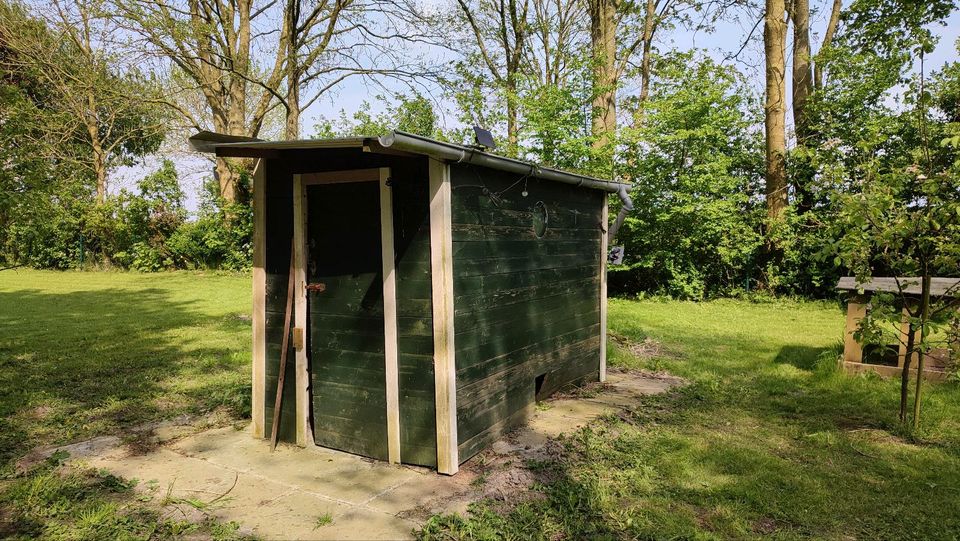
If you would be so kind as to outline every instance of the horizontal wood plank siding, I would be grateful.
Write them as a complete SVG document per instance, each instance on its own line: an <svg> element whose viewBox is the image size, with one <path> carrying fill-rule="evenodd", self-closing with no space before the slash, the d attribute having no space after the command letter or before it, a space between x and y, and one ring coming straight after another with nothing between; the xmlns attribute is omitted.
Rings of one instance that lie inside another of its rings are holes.
<svg viewBox="0 0 960 541"><path fill-rule="evenodd" d="M391 184L394 206L394 241L396 256L395 266L397 299L397 329L399 384L400 436L400 453L403 463L434 467L437 463L434 392L432 312L431 291L428 162L426 158L397 159L391 163Z"/></svg>
<svg viewBox="0 0 960 541"><path fill-rule="evenodd" d="M545 374L540 392L542 397L569 385L598 379L600 354L600 271L602 192L468 166L451 165L454 275L459 460L466 461L505 431L526 419L536 399L536 377ZM535 207L540 201L547 210L547 227L539 237L533 226Z"/></svg>
<svg viewBox="0 0 960 541"><path fill-rule="evenodd" d="M293 236L293 197L292 172L283 160L266 160L264 191L264 220L265 304L264 415L264 434L270 434L272 430L273 411L275 403L280 352L283 338L284 315L291 258L291 243ZM296 442L296 365L293 344L290 339L288 349L283 400L278 437L279 441Z"/></svg>

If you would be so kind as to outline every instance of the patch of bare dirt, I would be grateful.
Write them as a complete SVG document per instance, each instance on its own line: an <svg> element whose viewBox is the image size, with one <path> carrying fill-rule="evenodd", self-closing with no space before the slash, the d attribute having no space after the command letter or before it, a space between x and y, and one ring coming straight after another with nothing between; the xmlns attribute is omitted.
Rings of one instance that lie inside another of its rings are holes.
<svg viewBox="0 0 960 541"><path fill-rule="evenodd" d="M647 360L655 358L669 358L673 359L680 358L680 354L665 349L659 341L649 337L644 338L642 341L635 341L625 336L612 333L608 333L609 339L641 360Z"/></svg>
<svg viewBox="0 0 960 541"><path fill-rule="evenodd" d="M771 535L779 529L777 522L773 519L768 517L764 517L755 521L752 526L754 532L761 535Z"/></svg>

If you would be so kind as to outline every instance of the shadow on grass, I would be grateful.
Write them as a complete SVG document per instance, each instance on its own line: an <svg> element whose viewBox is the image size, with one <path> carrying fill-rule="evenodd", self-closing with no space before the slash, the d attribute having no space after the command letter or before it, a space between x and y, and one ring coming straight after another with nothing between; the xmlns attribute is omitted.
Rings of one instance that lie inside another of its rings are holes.
<svg viewBox="0 0 960 541"><path fill-rule="evenodd" d="M226 403L242 415L249 415L248 395L249 375L243 368L247 342L233 339L248 336L249 323L234 316L213 316L196 307L197 302L172 300L169 292L155 288L52 293L30 290L0 292L0 389L0 465L39 444L60 443L112 432L119 432L144 422L183 413L200 412Z"/></svg>
<svg viewBox="0 0 960 541"><path fill-rule="evenodd" d="M784 345L773 359L773 362L777 364L789 364L802 370L813 370L816 366L818 360L824 353L834 350L830 347L814 347L803 345Z"/></svg>

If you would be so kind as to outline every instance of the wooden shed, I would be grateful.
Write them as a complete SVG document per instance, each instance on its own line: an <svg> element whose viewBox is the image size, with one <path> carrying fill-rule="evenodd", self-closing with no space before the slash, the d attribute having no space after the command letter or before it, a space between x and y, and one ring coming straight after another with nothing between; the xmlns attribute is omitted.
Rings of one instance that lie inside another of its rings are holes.
<svg viewBox="0 0 960 541"><path fill-rule="evenodd" d="M293 268L295 305L288 357L279 427L281 440L337 449L377 459L427 466L448 474L527 416L537 400L562 388L605 378L607 194L618 193L628 211L631 207L625 185L546 168L462 146L395 131L385 136L275 142L248 140L203 132L190 139L195 148L222 156L255 158L254 196L253 425L257 438L271 433L283 336L288 277Z"/></svg>
<svg viewBox="0 0 960 541"><path fill-rule="evenodd" d="M921 279L917 277L876 277L864 283L858 283L854 277L841 277L837 285L837 290L849 292L844 339L843 368L848 373L872 372L889 377L901 375L906 359L906 337L909 333L909 317L904 306L900 332L902 337L897 344L866 345L860 344L854 335L871 308L871 297L878 292L893 293L907 303L918 303L921 295ZM950 348L934 348L926 358L924 372L925 379L938 380L945 378L947 368L952 361L951 350L960 350L960 344L953 343ZM960 297L960 279L935 277L931 281L931 297ZM913 374L917 373L917 358L915 353L911 361Z"/></svg>

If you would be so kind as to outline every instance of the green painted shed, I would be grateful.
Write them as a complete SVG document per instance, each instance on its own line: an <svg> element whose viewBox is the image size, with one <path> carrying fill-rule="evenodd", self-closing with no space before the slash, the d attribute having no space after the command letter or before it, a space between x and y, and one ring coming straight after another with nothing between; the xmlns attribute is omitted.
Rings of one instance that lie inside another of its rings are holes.
<svg viewBox="0 0 960 541"><path fill-rule="evenodd" d="M202 133L190 138L194 148L221 156L256 158L253 186L254 227L252 415L255 436L268 438L272 430L288 298L292 308L278 430L281 441L327 447L386 461L430 466L447 475L528 416L536 401L562 388L605 378L607 200L610 193L619 194L627 211L631 208L625 185L546 168L467 147L396 131L384 136L273 142Z"/></svg>

